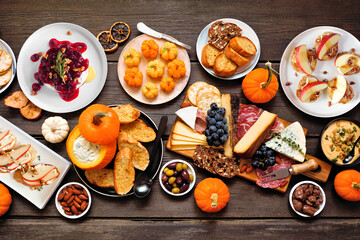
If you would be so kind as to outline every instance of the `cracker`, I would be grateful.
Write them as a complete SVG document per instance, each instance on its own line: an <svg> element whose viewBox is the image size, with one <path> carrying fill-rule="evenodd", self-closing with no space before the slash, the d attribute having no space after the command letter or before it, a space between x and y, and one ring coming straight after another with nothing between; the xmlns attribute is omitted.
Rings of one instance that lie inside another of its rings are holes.
<svg viewBox="0 0 360 240"><path fill-rule="evenodd" d="M187 93L189 100L191 103L192 104L196 106L196 95L198 90L203 86L208 85L207 83L201 81L197 81L199 82L196 82L189 87Z"/></svg>
<svg viewBox="0 0 360 240"><path fill-rule="evenodd" d="M207 92L203 94L198 98L199 101L197 105L199 110L205 115L207 116L207 112L209 108L210 110L210 106L212 103L216 103L220 108L221 106L221 97L217 94L213 92Z"/></svg>
<svg viewBox="0 0 360 240"><path fill-rule="evenodd" d="M130 123L136 120L140 115L140 111L131 105L129 104L125 104L127 105L120 105L116 107L112 107L112 108L117 114L119 118L120 122L120 124L125 124Z"/></svg>
<svg viewBox="0 0 360 240"><path fill-rule="evenodd" d="M196 102L198 105L198 100L201 95L208 92L213 92L219 95L220 96L221 94L219 90L219 89L212 85L206 85L201 87L200 87L198 91L197 90L196 98Z"/></svg>
<svg viewBox="0 0 360 240"><path fill-rule="evenodd" d="M10 54L6 51L4 50L0 50L0 74L5 73L5 71L6 71L11 67L12 63L12 58Z"/></svg>
<svg viewBox="0 0 360 240"><path fill-rule="evenodd" d="M4 74L0 75L0 87L4 86L5 85L10 81L12 77L12 72L10 67Z"/></svg>

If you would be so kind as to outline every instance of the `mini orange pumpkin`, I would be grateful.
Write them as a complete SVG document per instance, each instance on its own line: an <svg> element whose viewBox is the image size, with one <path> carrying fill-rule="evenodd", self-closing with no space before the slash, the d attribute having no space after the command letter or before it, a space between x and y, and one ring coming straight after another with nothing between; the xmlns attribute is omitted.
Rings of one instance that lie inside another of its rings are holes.
<svg viewBox="0 0 360 240"><path fill-rule="evenodd" d="M143 76L142 71L141 73L137 67L133 67L135 68L126 69L125 72L124 81L131 87L140 87L142 84L143 80Z"/></svg>
<svg viewBox="0 0 360 240"><path fill-rule="evenodd" d="M360 201L360 172L359 172L355 170L344 170L337 174L334 181L334 186L336 191L339 196L348 201Z"/></svg>
<svg viewBox="0 0 360 240"><path fill-rule="evenodd" d="M4 215L9 209L12 202L12 197L9 191L4 185L0 183L0 216Z"/></svg>
<svg viewBox="0 0 360 240"><path fill-rule="evenodd" d="M173 90L175 86L175 84L174 80L170 77L163 77L161 80L160 84L160 88L163 90L167 92L169 92Z"/></svg>
<svg viewBox="0 0 360 240"><path fill-rule="evenodd" d="M137 67L139 64L141 59L141 55L140 52L139 52L134 49L129 49L124 55L124 60L125 64L129 67Z"/></svg>
<svg viewBox="0 0 360 240"><path fill-rule="evenodd" d="M268 102L273 98L274 98L278 90L279 85L276 76L272 73L271 64L267 63L266 65L268 69L258 68L253 70L247 74L242 83L242 87L245 97L249 100L254 103L264 103Z"/></svg>
<svg viewBox="0 0 360 240"><path fill-rule="evenodd" d="M174 78L179 78L185 75L186 71L185 63L181 60L177 59L172 60L174 61L169 62L167 66L168 68L169 75Z"/></svg>
<svg viewBox="0 0 360 240"><path fill-rule="evenodd" d="M229 190L226 184L221 180L217 178L206 178L198 184L194 192L194 195L196 203L201 210L205 212L217 212L224 208L227 204L229 200L230 196Z"/></svg>
<svg viewBox="0 0 360 240"><path fill-rule="evenodd" d="M119 133L120 127L120 122L118 116L115 111L105 105L101 104L95 104L90 106L81 113L79 120L79 129L81 134L84 138L90 142L101 145L109 144L114 141L117 137Z"/></svg>
<svg viewBox="0 0 360 240"><path fill-rule="evenodd" d="M158 44L153 40L151 38L150 40L146 40L142 43L141 50L144 57L149 58L156 58L158 54L159 48Z"/></svg>

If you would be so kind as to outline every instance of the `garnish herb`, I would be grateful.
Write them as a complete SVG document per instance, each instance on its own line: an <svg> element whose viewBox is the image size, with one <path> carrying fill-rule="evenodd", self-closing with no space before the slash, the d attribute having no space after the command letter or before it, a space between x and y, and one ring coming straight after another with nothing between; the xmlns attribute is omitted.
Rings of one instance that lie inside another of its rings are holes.
<svg viewBox="0 0 360 240"><path fill-rule="evenodd" d="M58 74L61 79L63 79L65 71L65 64L66 60L67 59L63 58L63 55L61 51L59 51L57 55L55 69L54 69Z"/></svg>
<svg viewBox="0 0 360 240"><path fill-rule="evenodd" d="M298 144L291 139L284 137L283 138L280 134L274 133L276 134L272 133L271 132L271 136L275 137L284 141L284 142L288 143L289 146L294 149L301 153L306 159L306 154L302 152L301 148L300 148L299 144Z"/></svg>

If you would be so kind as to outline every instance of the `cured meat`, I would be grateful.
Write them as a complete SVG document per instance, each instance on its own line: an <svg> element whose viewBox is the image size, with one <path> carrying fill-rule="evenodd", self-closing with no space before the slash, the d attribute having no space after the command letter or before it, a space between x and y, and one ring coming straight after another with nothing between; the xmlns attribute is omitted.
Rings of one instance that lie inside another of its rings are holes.
<svg viewBox="0 0 360 240"><path fill-rule="evenodd" d="M263 178L260 179L260 177L278 170L284 168L290 168L291 164L291 159L278 155L280 156L278 156L281 161L280 163L276 163L275 165L271 166L268 167L267 170L263 171L260 169L256 169L256 173L259 178L259 180L255 183L261 187L266 188L274 188L278 187L284 182L286 178L284 178L268 182L264 183L264 181L273 177L274 176L271 176Z"/></svg>
<svg viewBox="0 0 360 240"><path fill-rule="evenodd" d="M196 132L201 133L199 134L203 134L205 132L207 125L206 117L201 111L197 110L197 114L195 122L195 128Z"/></svg>
<svg viewBox="0 0 360 240"><path fill-rule="evenodd" d="M236 135L239 141L243 136L244 136L249 129L253 126L264 110L260 108L253 105L250 105L240 104L239 111L237 128ZM284 126L278 117L276 117L275 121L271 129L269 134L265 137L265 141L271 138L270 132L271 133L279 133L284 130Z"/></svg>

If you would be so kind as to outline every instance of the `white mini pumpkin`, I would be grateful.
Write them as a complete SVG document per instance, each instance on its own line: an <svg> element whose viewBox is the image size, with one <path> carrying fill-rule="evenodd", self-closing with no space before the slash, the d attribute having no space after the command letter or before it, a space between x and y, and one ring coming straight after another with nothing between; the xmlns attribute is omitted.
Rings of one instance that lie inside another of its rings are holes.
<svg viewBox="0 0 360 240"><path fill-rule="evenodd" d="M58 143L63 141L67 136L69 132L69 126L67 121L63 118L58 116L53 116L55 117L50 117L46 119L42 125L41 130L42 128L42 135L43 135L45 139L51 143Z"/></svg>

